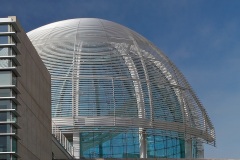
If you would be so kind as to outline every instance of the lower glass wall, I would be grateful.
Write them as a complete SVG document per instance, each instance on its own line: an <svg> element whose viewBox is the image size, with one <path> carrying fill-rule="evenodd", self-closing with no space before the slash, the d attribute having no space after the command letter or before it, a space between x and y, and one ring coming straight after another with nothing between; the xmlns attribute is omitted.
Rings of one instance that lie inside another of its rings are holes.
<svg viewBox="0 0 240 160"><path fill-rule="evenodd" d="M140 158L140 152L139 133L109 133L105 132L101 133L95 132L87 132L83 133L80 133L80 154L81 158ZM173 138L165 136L153 135L147 135L146 137L147 147L146 145L147 155L148 158L185 158L185 151L184 140L179 139L177 138Z"/></svg>
<svg viewBox="0 0 240 160"><path fill-rule="evenodd" d="M81 157L88 158L139 158L139 139L138 134L126 133L122 133L118 134L114 133L108 133L104 132L106 133L81 133L80 135L81 139L80 144L80 153Z"/></svg>
<svg viewBox="0 0 240 160"><path fill-rule="evenodd" d="M148 141L147 152L147 157L150 158L185 158L185 149L184 140L176 138L153 135L154 136L148 136L147 143Z"/></svg>

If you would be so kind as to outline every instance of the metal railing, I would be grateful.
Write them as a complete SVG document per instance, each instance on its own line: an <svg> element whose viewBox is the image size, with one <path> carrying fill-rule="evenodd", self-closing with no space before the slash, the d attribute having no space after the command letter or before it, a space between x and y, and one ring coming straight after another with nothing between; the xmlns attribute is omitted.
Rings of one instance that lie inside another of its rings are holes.
<svg viewBox="0 0 240 160"><path fill-rule="evenodd" d="M73 146L69 141L60 130L54 122L52 122L52 133L53 135L65 149L73 158L74 156L74 148Z"/></svg>

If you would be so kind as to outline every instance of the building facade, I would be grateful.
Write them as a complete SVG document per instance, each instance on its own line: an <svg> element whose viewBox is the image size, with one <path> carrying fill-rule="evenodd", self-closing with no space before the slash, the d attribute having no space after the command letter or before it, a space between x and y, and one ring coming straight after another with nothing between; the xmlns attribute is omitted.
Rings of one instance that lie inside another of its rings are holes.
<svg viewBox="0 0 240 160"><path fill-rule="evenodd" d="M51 75L52 99L52 122L64 135L69 142L74 146L74 158L200 158L204 156L203 143L206 142L215 145L215 133L214 128L205 110L192 89L182 74L172 62L156 47L149 41L137 33L121 25L105 20L90 18L85 19L74 19L57 22L40 27L28 33L29 38L39 54Z"/></svg>
<svg viewBox="0 0 240 160"><path fill-rule="evenodd" d="M52 160L52 145L51 122L51 82L49 73L35 49L24 31L16 19L16 17L10 17L6 18L0 18L0 160L14 160L18 159L27 160Z"/></svg>

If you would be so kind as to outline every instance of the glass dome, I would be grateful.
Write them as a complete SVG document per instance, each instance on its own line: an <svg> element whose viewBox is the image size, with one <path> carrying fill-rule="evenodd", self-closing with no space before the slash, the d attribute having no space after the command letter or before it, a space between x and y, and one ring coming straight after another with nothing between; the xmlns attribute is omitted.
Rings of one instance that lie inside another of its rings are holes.
<svg viewBox="0 0 240 160"><path fill-rule="evenodd" d="M80 19L73 19L52 23L36 29L28 33L29 37L49 71L52 77L52 118L53 122L73 143L76 150L76 157L95 158L146 158L169 157L173 158L194 157L203 157L202 141L215 145L215 137L214 128L205 110L188 83L182 74L170 60L156 47L149 41L137 33L123 26L106 20L90 18L82 18Z"/></svg>

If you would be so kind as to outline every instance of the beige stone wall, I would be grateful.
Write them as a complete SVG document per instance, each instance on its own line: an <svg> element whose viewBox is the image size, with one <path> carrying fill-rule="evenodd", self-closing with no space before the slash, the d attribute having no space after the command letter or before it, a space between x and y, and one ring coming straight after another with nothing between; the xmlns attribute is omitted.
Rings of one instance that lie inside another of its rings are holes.
<svg viewBox="0 0 240 160"><path fill-rule="evenodd" d="M22 128L18 130L18 135L22 139L18 141L18 153L21 157L20 160L51 160L52 155L51 148L51 82L50 75L40 58L35 49L32 45L25 32L20 28L21 32L17 34L21 42L18 46L19 49L22 54L18 58L21 65L18 68L18 70L21 75L18 79L18 88L20 92L18 96L18 101L21 103L18 107L18 111L21 117L18 118L18 124Z"/></svg>

